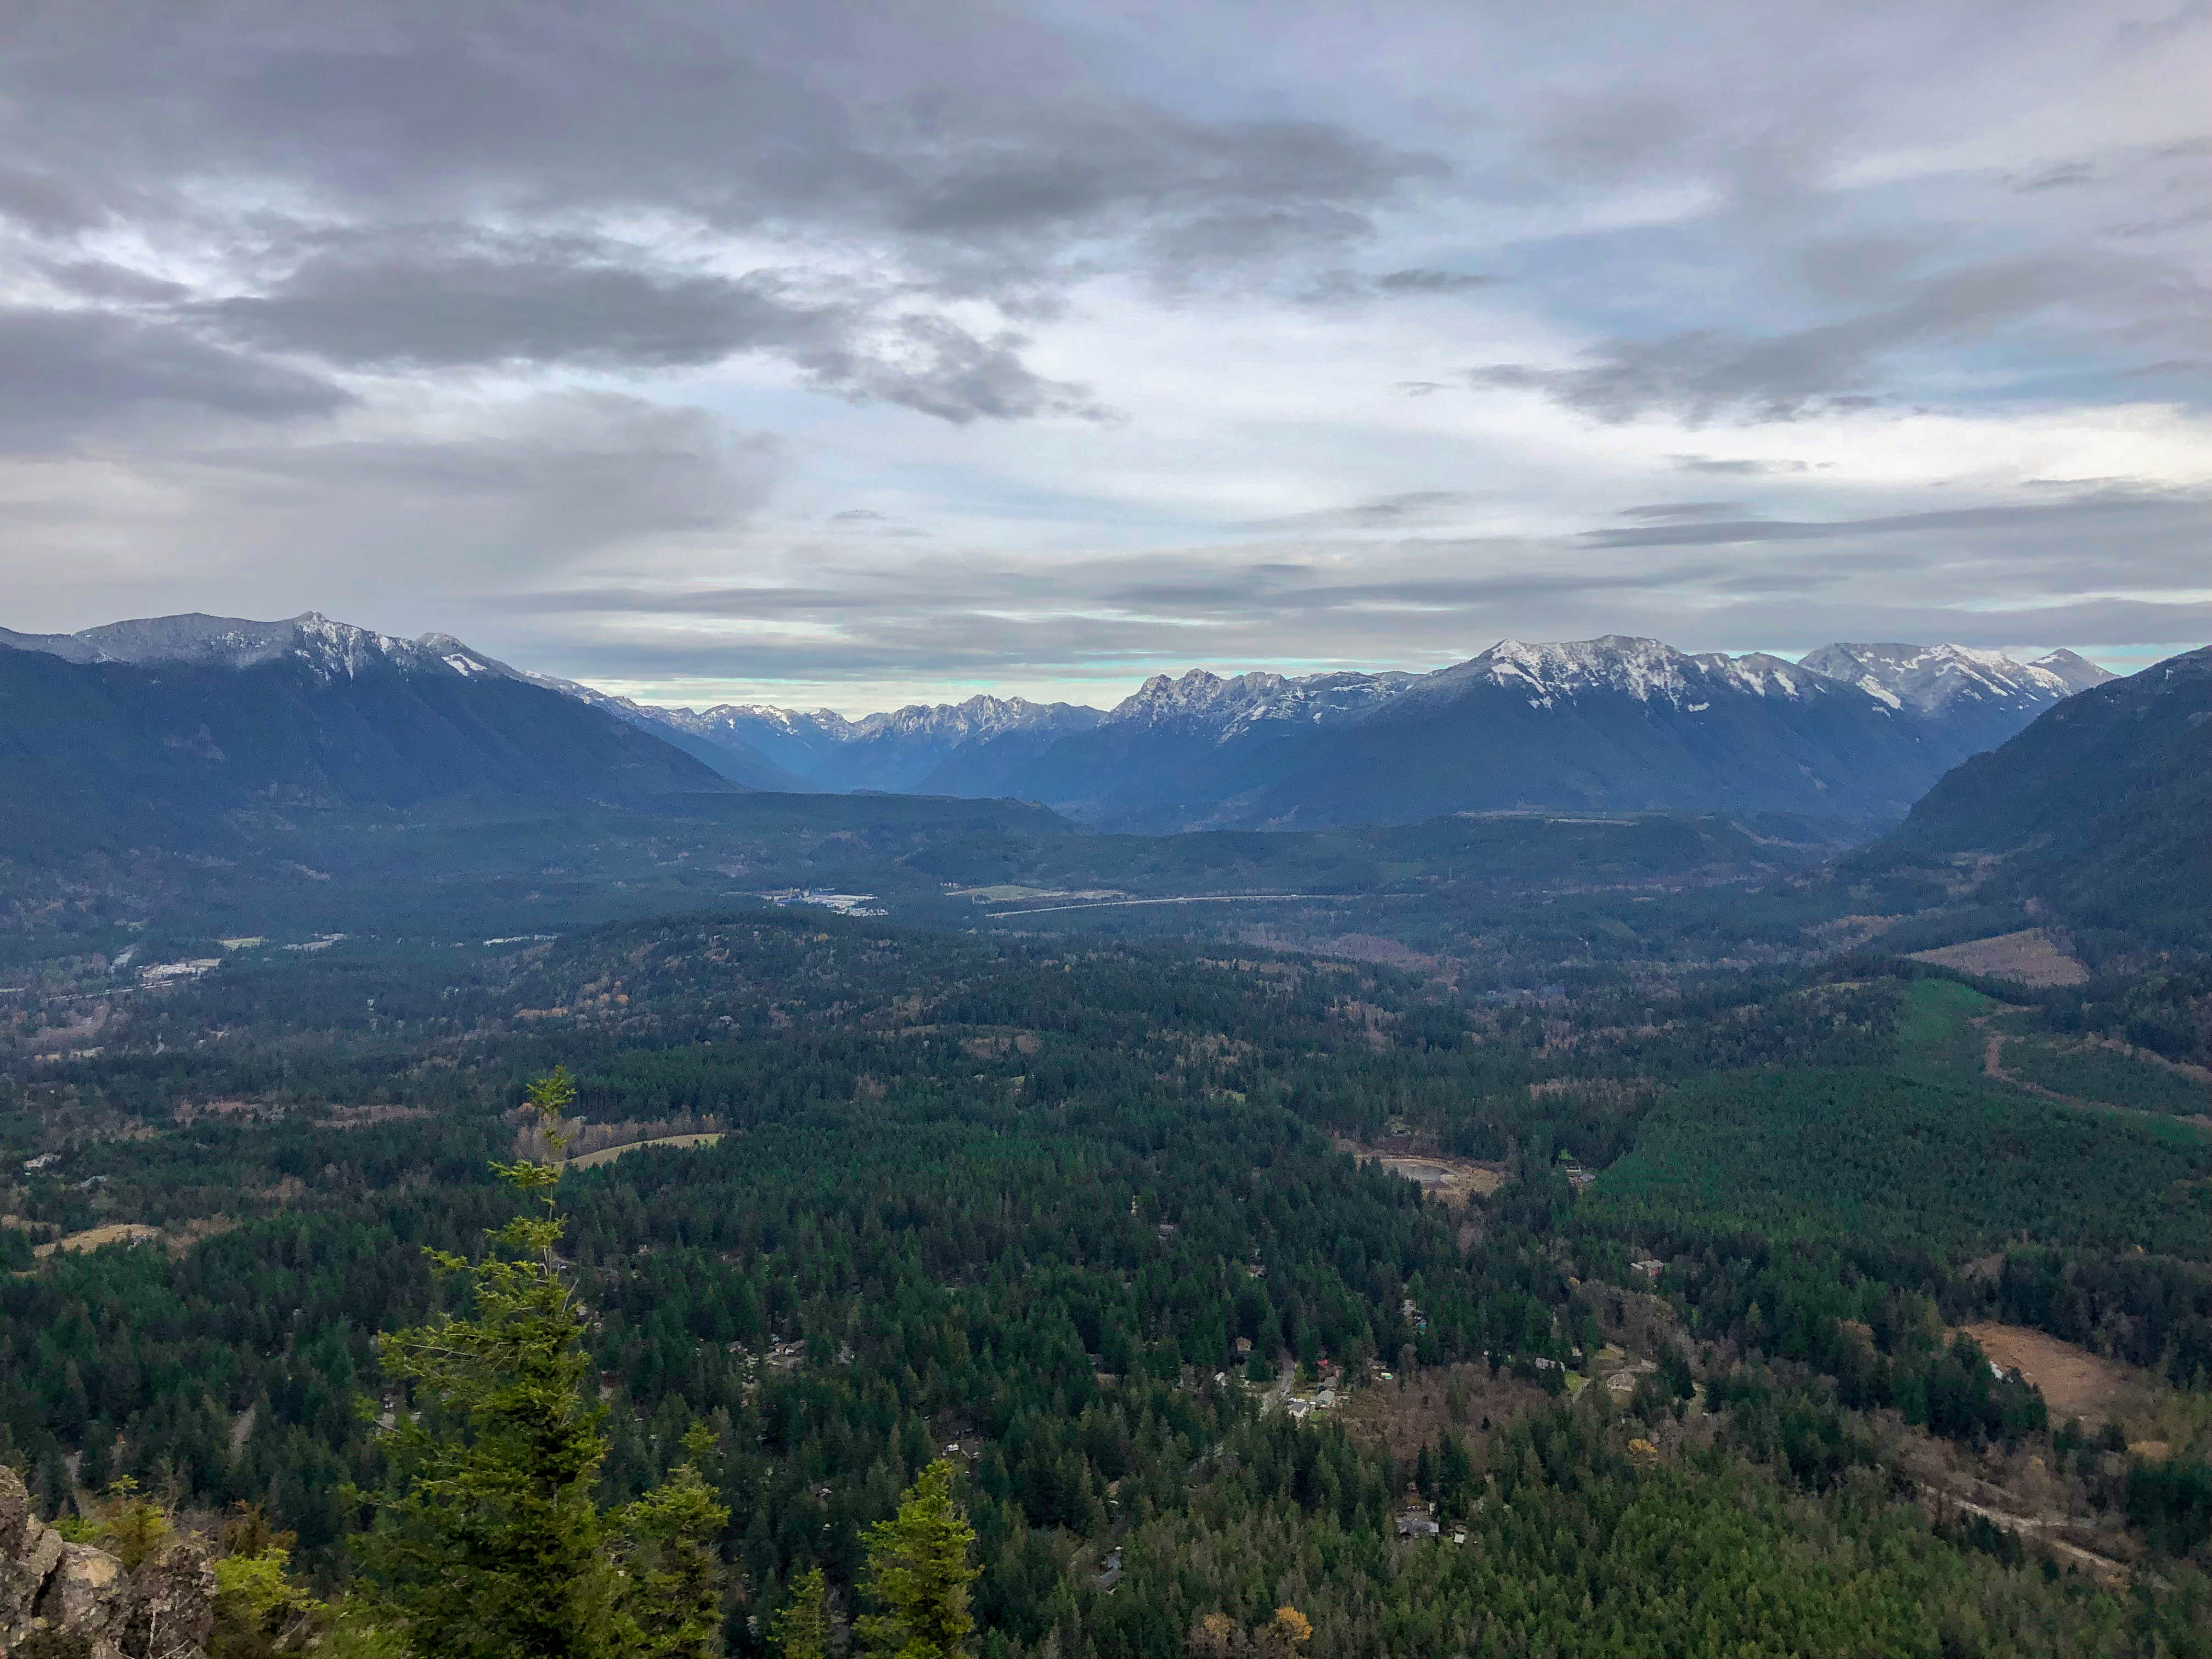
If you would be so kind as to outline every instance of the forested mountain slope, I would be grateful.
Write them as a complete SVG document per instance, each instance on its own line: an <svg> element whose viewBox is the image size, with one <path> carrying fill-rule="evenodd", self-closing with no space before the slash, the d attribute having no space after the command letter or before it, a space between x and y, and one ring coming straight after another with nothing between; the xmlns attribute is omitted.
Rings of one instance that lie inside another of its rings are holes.
<svg viewBox="0 0 2212 1659"><path fill-rule="evenodd" d="M1930 857L1975 866L1975 894L1982 902L2039 902L2071 924L2200 950L2212 948L2212 647L2177 656L2133 676L2094 687L2046 711L2014 738L1963 763L1940 781L1875 854L1900 860Z"/></svg>
<svg viewBox="0 0 2212 1659"><path fill-rule="evenodd" d="M1771 658L1694 658L1652 641L1612 638L1564 647L1501 646L1463 665L1428 678L1359 724L1321 736L1294 772L1261 794L1249 810L1265 822L1346 822L1362 817L1402 820L1446 811L1524 806L1602 809L1695 809L1720 805L1873 818L1903 811L1955 752L1939 727L1859 690Z"/></svg>
<svg viewBox="0 0 2212 1659"><path fill-rule="evenodd" d="M299 645L228 661L198 655L71 661L40 648L0 648L0 836L12 849L40 842L76 848L106 833L140 836L190 847L215 832L221 815L240 811L402 810L443 797L475 794L638 802L678 792L728 792L736 786L660 740L560 694L501 675L456 668L427 648L328 623Z"/></svg>

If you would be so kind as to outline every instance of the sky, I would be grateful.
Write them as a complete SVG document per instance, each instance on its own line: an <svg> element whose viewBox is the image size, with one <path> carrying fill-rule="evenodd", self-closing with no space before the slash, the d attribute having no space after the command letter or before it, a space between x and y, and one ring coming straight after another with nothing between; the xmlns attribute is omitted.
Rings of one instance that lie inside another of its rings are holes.
<svg viewBox="0 0 2212 1659"><path fill-rule="evenodd" d="M2212 639L2212 0L1357 3L908 0L16 0L0 77L0 626L40 632L186 610L266 618L311 610L397 634L448 631L507 661L660 702L872 708L988 692L1109 704L1153 672L1440 667L1497 641L1642 634L1692 649L1797 653L1832 639L2077 648L2122 671Z"/></svg>

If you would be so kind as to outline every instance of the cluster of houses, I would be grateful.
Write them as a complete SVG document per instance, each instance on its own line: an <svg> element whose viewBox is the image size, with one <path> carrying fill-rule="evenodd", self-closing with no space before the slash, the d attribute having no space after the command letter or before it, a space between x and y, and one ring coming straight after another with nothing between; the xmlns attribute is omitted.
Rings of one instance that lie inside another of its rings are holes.
<svg viewBox="0 0 2212 1659"><path fill-rule="evenodd" d="M842 893L809 889L763 893L757 896L780 907L797 905L825 908L840 915L864 917L885 915L888 912L881 908L871 908L876 895Z"/></svg>
<svg viewBox="0 0 2212 1659"><path fill-rule="evenodd" d="M1412 1488L1408 1488L1408 1504L1395 1517L1395 1534L1401 1540L1410 1542L1443 1536L1443 1529L1431 1507L1424 1502L1416 1501ZM1455 1528L1449 1534L1450 1542L1456 1546L1464 1546L1468 1535L1462 1528Z"/></svg>

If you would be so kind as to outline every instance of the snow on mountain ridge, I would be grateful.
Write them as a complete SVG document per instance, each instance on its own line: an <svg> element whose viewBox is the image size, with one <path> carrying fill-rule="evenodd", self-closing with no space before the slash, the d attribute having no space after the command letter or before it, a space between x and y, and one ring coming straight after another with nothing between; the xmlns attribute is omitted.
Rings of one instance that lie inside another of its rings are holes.
<svg viewBox="0 0 2212 1659"><path fill-rule="evenodd" d="M1893 707L1909 707L1923 714L1941 714L1960 702L2021 710L2040 708L2112 677L2071 653L2052 654L2039 663L2022 663L1997 652L1948 645L1923 646L1888 642L1834 642L1807 653L1801 664L1806 669L1856 686Z"/></svg>
<svg viewBox="0 0 2212 1659"><path fill-rule="evenodd" d="M1400 672L1370 673L1330 672L1291 678L1267 671L1252 671L1227 678L1194 667L1178 678L1157 674L1103 716L1101 724L1150 726L1188 725L1212 728L1223 741L1271 720L1311 725L1334 724L1360 715L1398 696L1417 677Z"/></svg>
<svg viewBox="0 0 2212 1659"><path fill-rule="evenodd" d="M508 666L441 632L410 641L309 612L270 623L194 613L113 623L67 635L24 635L0 629L0 646L41 651L78 662L177 663L245 668L293 656L322 676L353 675L380 660L409 672L504 675L567 694L637 723L662 725L705 739L775 740L816 757L871 740L951 747L1014 732L1075 732L1103 724L1192 725L1226 739L1269 722L1320 726L1355 720L1403 698L1423 702L1459 696L1480 682L1522 690L1534 706L1603 691L1686 706L1721 688L1761 696L1804 697L1840 681L1893 709L1939 715L1956 704L2027 711L2114 677L2069 650L2023 664L1998 652L1943 644L1835 643L1811 651L1796 665L1763 653L1689 654L1656 640L1613 634L1586 641L1530 643L1506 638L1468 660L1429 673L1333 672L1296 677L1259 669L1226 678L1203 669L1153 676L1110 710L979 694L958 703L912 704L852 720L833 711L723 703L703 710L642 704L571 682Z"/></svg>
<svg viewBox="0 0 2212 1659"><path fill-rule="evenodd" d="M1486 683L1521 690L1534 707L1553 707L1557 700L1600 693L1624 694L1643 703L1656 699L1686 706L1721 688L1757 696L1796 698L1819 692L1821 678L1766 653L1692 655L1654 639L1611 635L1588 641L1533 643L1505 639L1467 661L1423 676L1404 693L1407 698L1430 703L1463 695L1475 684Z"/></svg>
<svg viewBox="0 0 2212 1659"><path fill-rule="evenodd" d="M292 657L325 678L356 675L374 663L388 663L407 672L478 673L488 659L461 668L447 654L468 650L448 635L426 635L422 641L410 641L337 621L311 610L291 618L266 622L191 613L107 623L67 635L30 635L9 633L0 636L0 643L40 651L81 663L115 662L140 665L171 664L246 669Z"/></svg>
<svg viewBox="0 0 2212 1659"><path fill-rule="evenodd" d="M872 714L850 724L856 738L866 738L881 734L964 741L1041 726L1072 730L1086 729L1101 719L1099 712L1084 706L1063 703L1039 704L1018 696L1006 700L980 693L957 704L910 704L890 712Z"/></svg>

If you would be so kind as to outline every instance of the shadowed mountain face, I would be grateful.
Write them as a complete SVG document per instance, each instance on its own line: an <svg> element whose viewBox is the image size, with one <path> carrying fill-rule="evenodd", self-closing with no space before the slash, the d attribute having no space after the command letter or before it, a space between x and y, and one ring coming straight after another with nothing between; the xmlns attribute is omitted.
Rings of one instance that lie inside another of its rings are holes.
<svg viewBox="0 0 2212 1659"><path fill-rule="evenodd" d="M1981 876L1981 897L2040 902L2077 927L2129 932L2202 948L2212 937L2212 653L2207 647L2088 690L2051 708L2000 747L1967 760L1941 780L1875 853L1895 857L1996 858L1998 864Z"/></svg>
<svg viewBox="0 0 2212 1659"><path fill-rule="evenodd" d="M1414 821L1443 813L1527 808L1607 810L1771 810L1869 820L1898 817L1950 765L2011 732L2065 690L2057 674L2021 666L2014 696L1998 707L1961 698L1924 708L1876 684L1872 690L1768 656L1689 655L1653 641L1609 636L1567 645L1504 642L1463 664L1428 675L1156 678L1087 732L1061 738L1013 779L1017 791L1086 821L1127 829L1267 828Z"/></svg>
<svg viewBox="0 0 2212 1659"><path fill-rule="evenodd" d="M1400 672L1157 676L1110 711L984 697L849 720L831 711L724 705L702 712L637 705L565 684L757 787L1021 797L1103 827L1146 831L1412 821L1442 812L1537 807L1614 810L1776 810L1867 820L1895 819L1948 765L2002 740L2049 704L2109 675L2068 652L2030 664L1952 646L1829 645L1796 665L1769 656L1690 656L1655 641L1610 636L1565 645L1501 644L1464 664L1424 676Z"/></svg>
<svg viewBox="0 0 2212 1659"><path fill-rule="evenodd" d="M425 643L399 641L310 616L272 625L187 617L64 637L76 647L59 654L36 636L13 635L14 648L0 648L0 766L9 842L74 842L115 832L189 844L223 814L276 809L399 811L447 797L497 795L620 802L736 787L696 759L596 708Z"/></svg>

